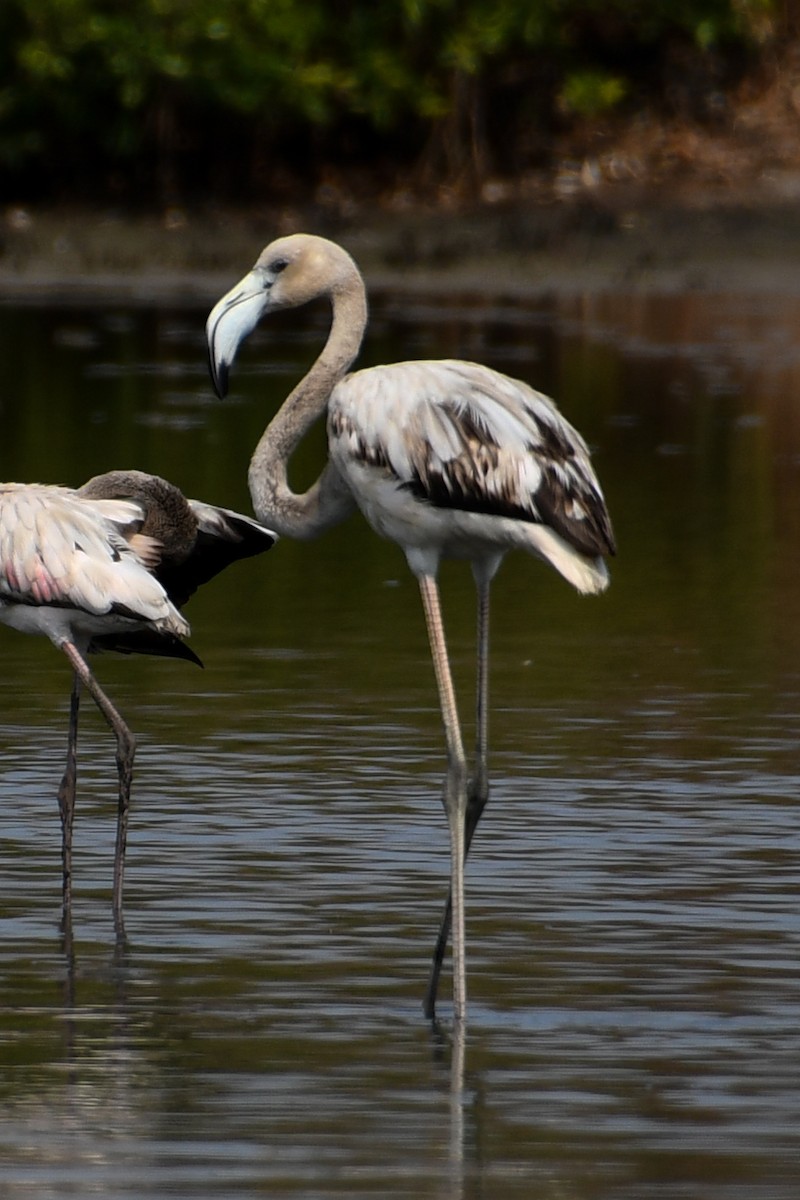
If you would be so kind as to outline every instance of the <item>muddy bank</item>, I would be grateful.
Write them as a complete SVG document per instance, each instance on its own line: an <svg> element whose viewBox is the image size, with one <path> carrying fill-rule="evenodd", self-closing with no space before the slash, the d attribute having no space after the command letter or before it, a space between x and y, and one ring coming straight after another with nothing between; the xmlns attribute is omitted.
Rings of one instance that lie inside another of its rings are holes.
<svg viewBox="0 0 800 1200"><path fill-rule="evenodd" d="M108 295L131 302L149 302L155 298L205 302L225 288L249 266L262 246L276 235L303 229L339 239L356 256L372 288L520 293L528 295L609 290L800 291L800 205L791 197L727 195L723 192L665 197L655 192L611 191L607 193L588 191L560 203L491 205L469 211L335 212L320 206L300 210L194 213L178 209L153 217L71 211L6 210L0 223L0 303L22 303L58 299L66 301Z"/></svg>

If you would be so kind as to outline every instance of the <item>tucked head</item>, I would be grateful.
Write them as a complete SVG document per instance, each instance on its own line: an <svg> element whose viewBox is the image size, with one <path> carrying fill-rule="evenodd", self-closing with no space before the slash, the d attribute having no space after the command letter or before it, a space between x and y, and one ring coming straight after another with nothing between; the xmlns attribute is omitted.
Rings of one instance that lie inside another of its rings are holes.
<svg viewBox="0 0 800 1200"><path fill-rule="evenodd" d="M211 375L217 395L224 396L227 390L228 372L241 343L268 312L303 305L323 295L334 297L360 281L359 272L351 256L335 243L315 235L295 234L276 239L262 251L253 269L216 304L209 315L206 326Z"/></svg>
<svg viewBox="0 0 800 1200"><path fill-rule="evenodd" d="M80 496L90 499L133 500L141 510L142 518L138 532L158 544L157 562L164 558L180 562L191 552L197 539L198 521L189 503L178 488L163 478L136 470L114 470L91 478L77 491Z"/></svg>

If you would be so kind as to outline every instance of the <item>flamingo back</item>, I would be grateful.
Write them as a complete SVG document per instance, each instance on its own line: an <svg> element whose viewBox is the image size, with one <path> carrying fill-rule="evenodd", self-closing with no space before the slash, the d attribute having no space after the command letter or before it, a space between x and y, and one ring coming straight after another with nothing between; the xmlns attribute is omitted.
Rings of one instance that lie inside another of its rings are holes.
<svg viewBox="0 0 800 1200"><path fill-rule="evenodd" d="M0 486L0 599L19 604L70 608L98 616L114 612L183 637L188 631L187 625L125 535L136 530L142 515L138 506L130 501L87 500L66 488L32 484L7 484ZM140 546L144 554L152 548Z"/></svg>

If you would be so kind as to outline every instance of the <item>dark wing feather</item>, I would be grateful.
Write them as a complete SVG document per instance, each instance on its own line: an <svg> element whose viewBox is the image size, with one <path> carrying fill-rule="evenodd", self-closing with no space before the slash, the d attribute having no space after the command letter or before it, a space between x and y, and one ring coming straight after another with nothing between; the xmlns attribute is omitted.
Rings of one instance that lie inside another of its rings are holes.
<svg viewBox="0 0 800 1200"><path fill-rule="evenodd" d="M155 632L150 630L141 630L123 633L113 633L97 635L92 638L88 647L89 653L97 653L114 652L122 654L139 654L180 659L192 662L202 668L204 664L188 644L172 634Z"/></svg>
<svg viewBox="0 0 800 1200"><path fill-rule="evenodd" d="M195 544L187 556L179 562L162 561L154 572L175 605L181 609L199 587L213 578L233 562L267 552L274 544L278 536L254 520L238 513L195 501L188 501L198 522Z"/></svg>

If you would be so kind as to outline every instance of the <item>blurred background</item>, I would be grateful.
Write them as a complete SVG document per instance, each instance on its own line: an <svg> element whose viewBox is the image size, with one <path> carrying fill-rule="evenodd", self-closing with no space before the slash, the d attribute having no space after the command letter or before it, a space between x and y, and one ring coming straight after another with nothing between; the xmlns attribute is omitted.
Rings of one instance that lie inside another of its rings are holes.
<svg viewBox="0 0 800 1200"><path fill-rule="evenodd" d="M0 195L5 211L1 266L18 271L41 255L64 270L130 268L157 248L163 266L219 267L225 260L215 234L224 209L229 240L234 210L272 231L312 220L318 232L382 225L390 244L384 257L390 267L433 258L439 266L460 252L440 223L432 245L406 228L407 214L501 213L489 230L460 229L461 252L475 246L538 250L580 232L599 237L631 229L631 210L661 208L667 199L749 207L755 198L786 208L800 193L798 10L793 0L658 0L642 5L616 0L403 0L395 4L341 3L336 0L129 0L5 0L0 13ZM91 229L73 221L75 206L89 207L98 217ZM129 238L119 231L122 217L140 219ZM54 225L44 217L59 208Z"/></svg>
<svg viewBox="0 0 800 1200"><path fill-rule="evenodd" d="M325 305L278 315L243 346L223 404L206 375L205 315L275 234L301 228L339 238L365 268L371 315L359 365L417 357L477 359L550 393L589 442L620 542L607 594L583 599L533 557L510 554L495 582L491 681L491 800L466 870L470 1020L465 1038L453 1037L446 973L438 1025L422 1021L421 999L447 879L442 733L418 592L399 551L355 517L312 544L282 541L264 558L237 564L193 599L187 613L205 670L180 662L98 657L96 672L138 737L126 884L126 942L115 942L110 907L116 772L107 727L85 704L79 748L72 938L61 935L58 787L65 749L70 671L46 641L0 632L0 1194L13 1200L99 1195L114 1200L326 1200L795 1200L800 1191L798 730L800 726L800 285L799 7L789 0L397 0L0 0L0 478L75 484L113 466L161 473L198 498L250 512L246 467L260 430L318 353L330 321ZM463 563L442 570L445 621L468 742L473 728L474 592ZM311 481L325 459L321 426L292 460L292 479Z"/></svg>

